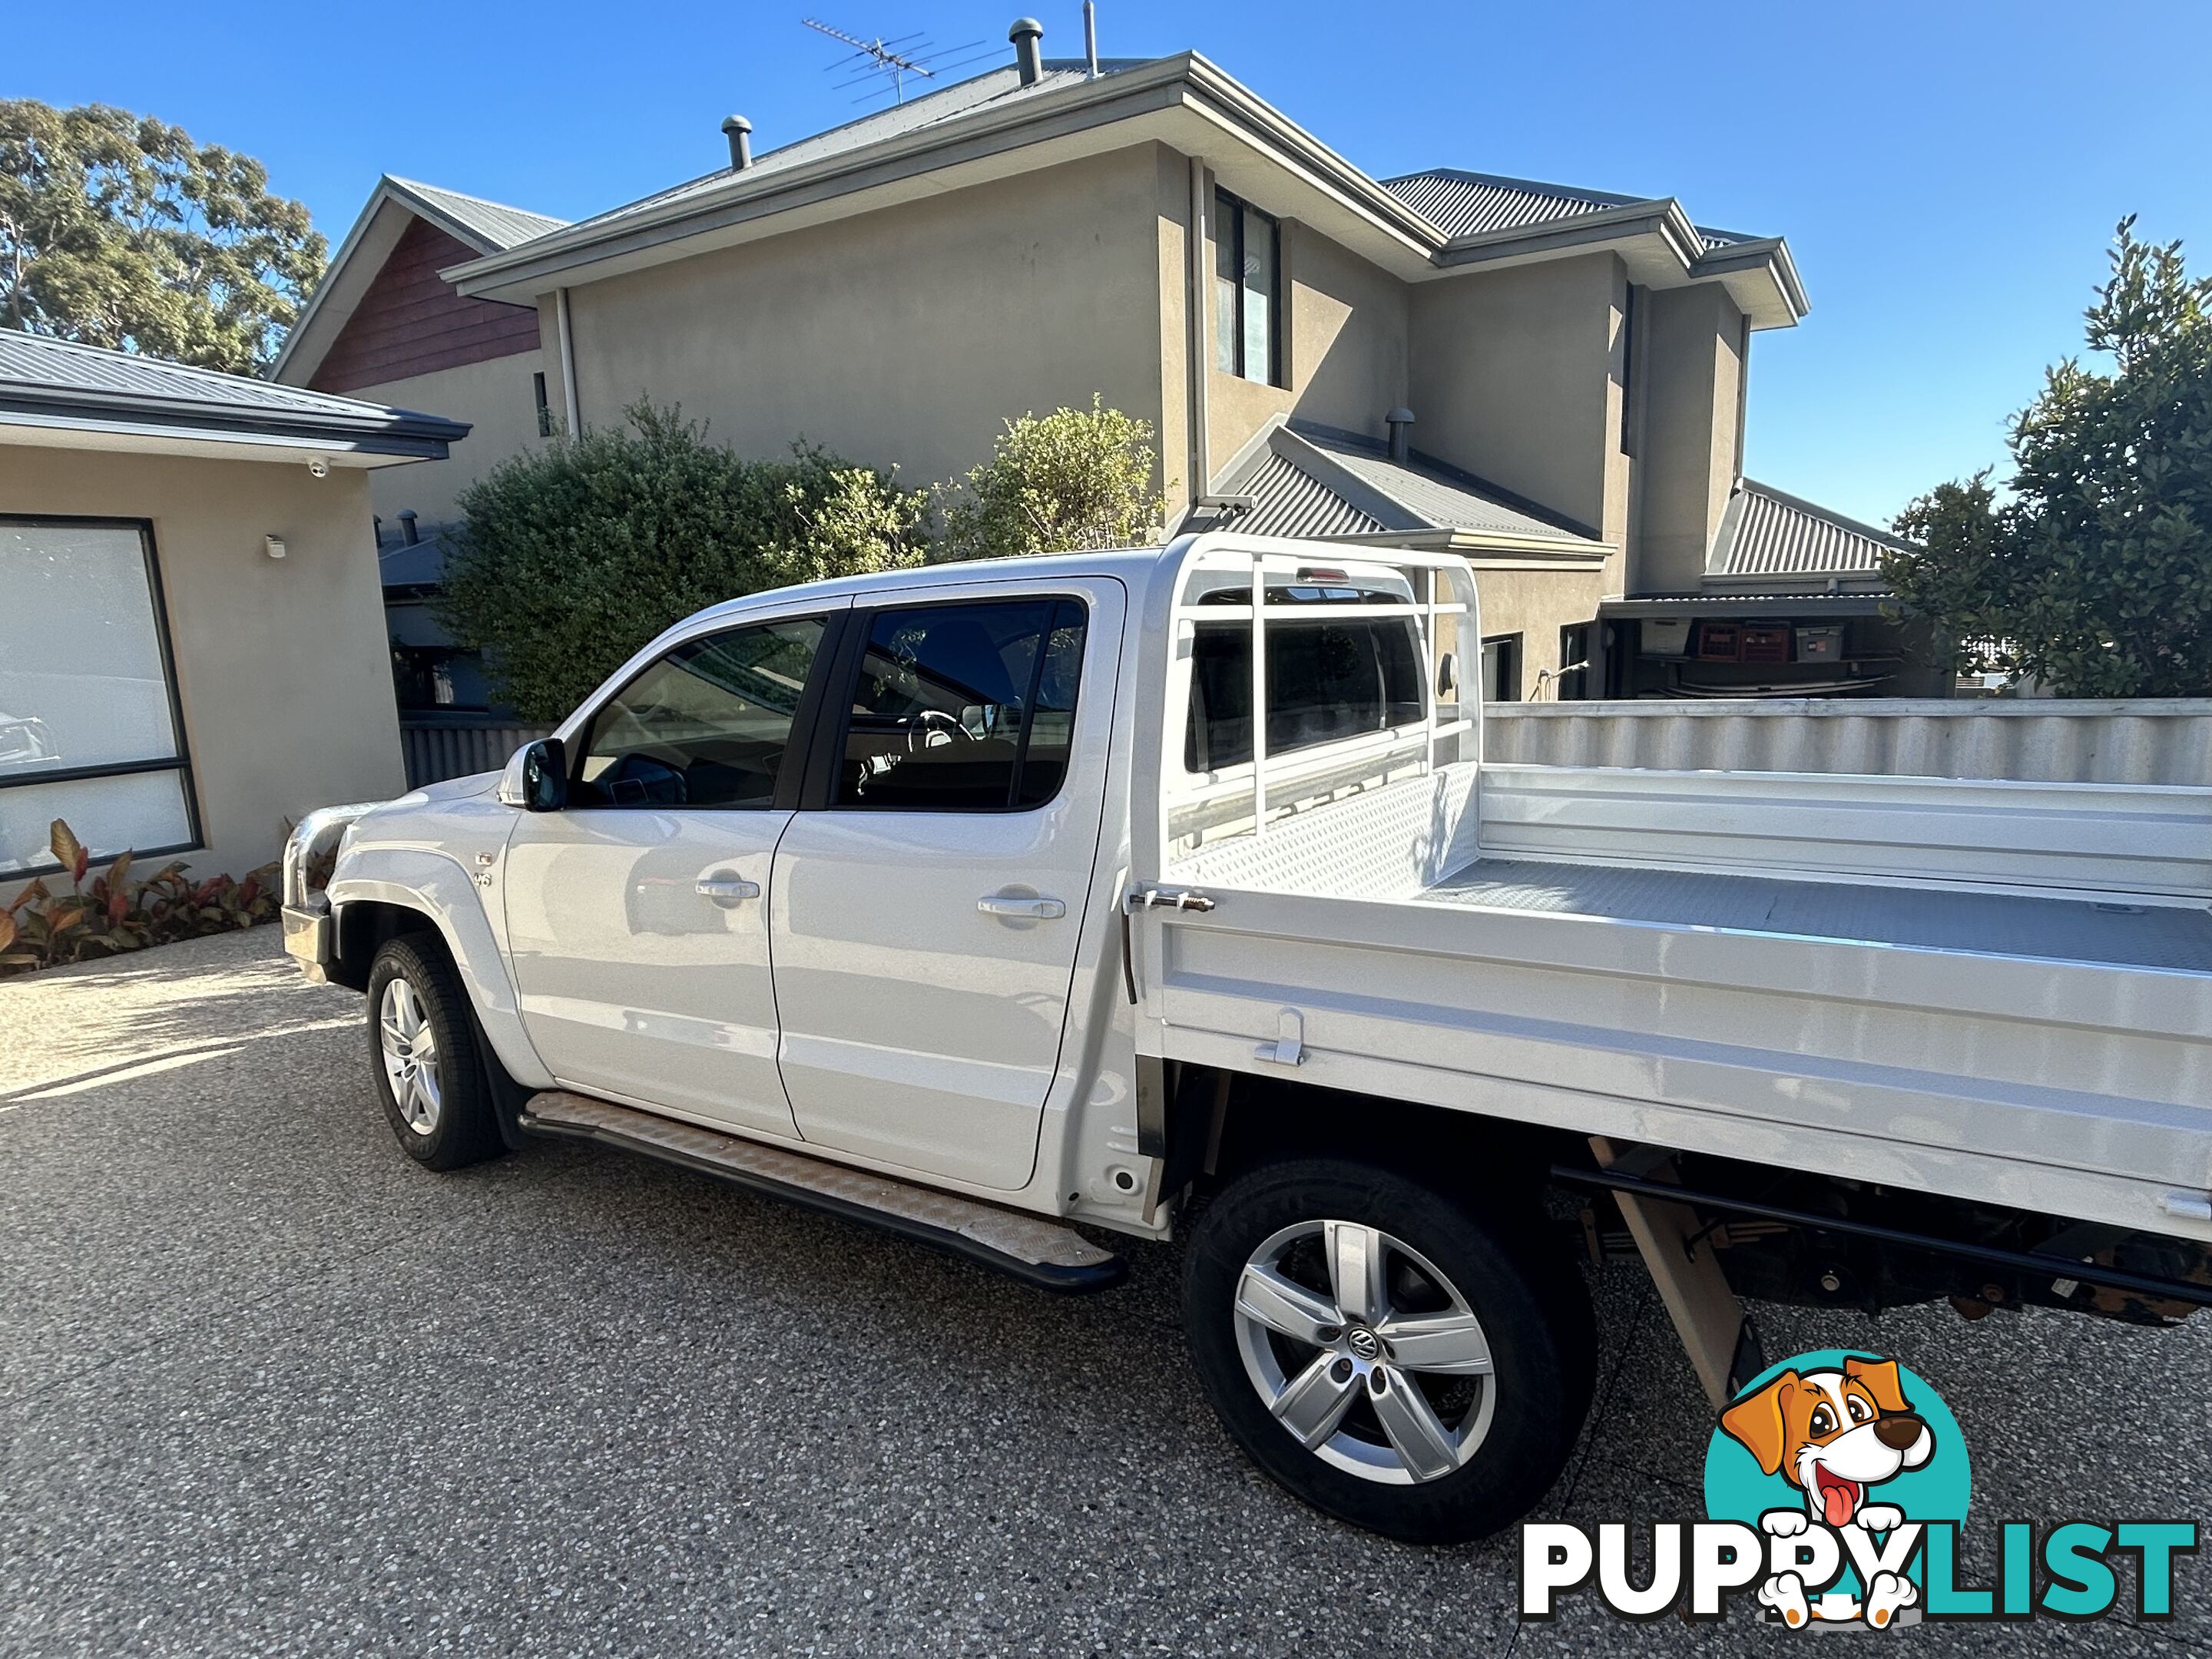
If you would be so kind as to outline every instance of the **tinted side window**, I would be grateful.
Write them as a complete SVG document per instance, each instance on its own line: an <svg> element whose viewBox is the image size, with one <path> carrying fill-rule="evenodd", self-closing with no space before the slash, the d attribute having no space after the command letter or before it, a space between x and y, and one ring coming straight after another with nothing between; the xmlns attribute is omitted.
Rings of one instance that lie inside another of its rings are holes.
<svg viewBox="0 0 2212 1659"><path fill-rule="evenodd" d="M875 614L849 702L849 720L834 805L848 808L945 811L1011 810L1042 805L1057 793L1066 771L1086 623L1085 607L1075 600L1042 599L920 606Z"/></svg>
<svg viewBox="0 0 2212 1659"><path fill-rule="evenodd" d="M1268 621L1267 640L1267 744L1270 755L1285 754L1363 734L1418 723L1424 718L1419 645L1413 623L1406 617L1368 622L1347 619ZM1249 623L1200 623L1194 642L1190 712L1186 731L1185 766L1190 771L1210 771L1251 762L1250 634Z"/></svg>
<svg viewBox="0 0 2212 1659"><path fill-rule="evenodd" d="M799 701L826 630L826 619L809 617L735 629L680 645L646 669L597 713L580 757L570 804L583 806L767 807L772 805Z"/></svg>

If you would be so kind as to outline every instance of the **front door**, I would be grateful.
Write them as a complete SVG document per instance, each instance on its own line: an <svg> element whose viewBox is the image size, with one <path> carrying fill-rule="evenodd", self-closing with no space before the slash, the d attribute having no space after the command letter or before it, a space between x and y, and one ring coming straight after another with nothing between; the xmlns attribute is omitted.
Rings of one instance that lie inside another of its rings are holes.
<svg viewBox="0 0 2212 1659"><path fill-rule="evenodd" d="M823 806L796 817L777 848L770 898L783 1085L806 1139L922 1171L1011 1190L1030 1180L1045 1100L1058 1066L1077 945L1097 851L1124 599L1119 582L1069 581L1054 597L1009 597L990 584L878 598L851 623L866 641L824 703L825 719L841 720Z"/></svg>
<svg viewBox="0 0 2212 1659"><path fill-rule="evenodd" d="M777 1070L777 1015L769 962L768 918L776 844L793 817L799 758L787 755L802 692L820 659L831 616L821 614L744 624L684 641L657 659L599 708L577 738L567 808L523 816L507 852L506 915L524 1022L544 1064L562 1084L735 1126L792 1133L793 1123Z"/></svg>

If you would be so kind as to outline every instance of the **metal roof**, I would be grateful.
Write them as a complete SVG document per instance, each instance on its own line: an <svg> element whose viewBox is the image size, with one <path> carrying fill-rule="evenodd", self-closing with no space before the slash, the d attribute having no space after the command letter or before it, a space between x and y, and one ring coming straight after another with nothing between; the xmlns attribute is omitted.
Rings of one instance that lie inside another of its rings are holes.
<svg viewBox="0 0 2212 1659"><path fill-rule="evenodd" d="M748 184L772 174L923 130L987 107L1007 107L1090 79L1083 60L1048 59L1037 81L1024 86L1017 67L1009 64L757 155L742 175ZM738 177L735 168L725 167L576 222L576 230L588 231L616 226L629 217L709 192ZM1102 78L1155 60L1148 58L1101 59Z"/></svg>
<svg viewBox="0 0 2212 1659"><path fill-rule="evenodd" d="M383 529L377 550L380 585L386 588L427 588L440 586L450 550L447 539L452 526L441 526L418 530L418 540L408 543L403 532Z"/></svg>
<svg viewBox="0 0 2212 1659"><path fill-rule="evenodd" d="M1260 535L1316 538L1376 533L1388 528L1382 521L1331 489L1326 482L1301 469L1289 455L1269 451L1264 453L1256 470L1227 485L1224 493L1254 495L1256 503L1250 514L1236 520L1238 528Z"/></svg>
<svg viewBox="0 0 2212 1659"><path fill-rule="evenodd" d="M1166 57L1103 60L1100 93L1079 60L1048 59L1037 81L1024 86L1016 68L1006 64L761 155L743 170L726 167L450 270L464 295L526 304L569 272L611 259L635 266L684 256L682 244L802 207L1012 153L1044 141L1176 111L1195 114L1279 161L1306 186L1353 206L1381 240L1368 245L1394 265L1410 256L1445 270L1529 253L1554 254L1585 240L1617 237L1643 259L1641 281L1724 281L1759 328L1794 325L1808 305L1784 242L1692 225L1674 198L1638 198L1453 169L1437 169L1378 182L1193 51Z"/></svg>
<svg viewBox="0 0 2212 1659"><path fill-rule="evenodd" d="M1238 531L1272 535L1370 538L1393 533L1449 536L1565 555L1602 556L1605 545L1568 526L1540 515L1508 493L1418 453L1407 462L1393 461L1382 442L1303 422L1274 423L1226 470L1214 493L1255 497L1253 510L1234 521Z"/></svg>
<svg viewBox="0 0 2212 1659"><path fill-rule="evenodd" d="M1456 239L1520 229L1613 210L1650 206L1651 199L1457 169L1437 168L1381 181L1382 187L1429 219L1449 238ZM1696 228L1707 252L1759 239L1700 226Z"/></svg>
<svg viewBox="0 0 2212 1659"><path fill-rule="evenodd" d="M141 429L149 427L173 428L195 436L324 440L345 447L442 459L469 426L438 416L42 336L0 331L0 422L14 424Z"/></svg>
<svg viewBox="0 0 2212 1659"><path fill-rule="evenodd" d="M431 217L452 222L448 227L463 239L477 245L480 252L501 252L564 227L568 222L389 174L381 181L402 198L414 198L410 204L428 210Z"/></svg>
<svg viewBox="0 0 2212 1659"><path fill-rule="evenodd" d="M1707 564L1708 577L1747 577L1831 575L1863 579L1878 576L1881 555L1907 550L1910 545L1895 536L1746 478L1730 499Z"/></svg>

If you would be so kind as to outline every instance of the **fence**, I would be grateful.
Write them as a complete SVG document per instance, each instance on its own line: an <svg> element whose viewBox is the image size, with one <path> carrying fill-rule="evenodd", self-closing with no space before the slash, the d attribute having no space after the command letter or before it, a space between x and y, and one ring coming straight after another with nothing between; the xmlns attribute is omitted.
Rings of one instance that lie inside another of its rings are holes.
<svg viewBox="0 0 2212 1659"><path fill-rule="evenodd" d="M2212 700L2054 701L1781 700L1684 703L1656 701L1497 704L1486 712L1483 757L1500 763L1693 770L1738 770L2010 779L2048 782L2142 782L2212 787ZM402 720L408 787L500 768L520 744L550 732L550 727L448 716Z"/></svg>
<svg viewBox="0 0 2212 1659"><path fill-rule="evenodd" d="M417 788L429 783L502 768L515 750L529 741L548 735L553 727L449 716L421 718L402 717L401 733L408 787Z"/></svg>
<svg viewBox="0 0 2212 1659"><path fill-rule="evenodd" d="M1777 700L1685 702L1655 701L1499 704L1486 710L1483 759L1504 763L1667 769L1864 774L2056 782L2100 782L2212 786L2212 700Z"/></svg>

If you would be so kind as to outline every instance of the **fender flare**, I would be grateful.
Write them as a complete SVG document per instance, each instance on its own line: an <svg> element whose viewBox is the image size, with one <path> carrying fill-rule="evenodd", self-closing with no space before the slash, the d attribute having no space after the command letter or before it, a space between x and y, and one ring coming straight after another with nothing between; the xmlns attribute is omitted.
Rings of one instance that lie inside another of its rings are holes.
<svg viewBox="0 0 2212 1659"><path fill-rule="evenodd" d="M424 915L435 927L454 963L485 1038L507 1073L526 1091L552 1088L556 1082L538 1058L522 1024L518 993L472 879L459 860L446 854L421 848L371 848L349 854L325 890L343 929L343 912L352 902L385 903Z"/></svg>

